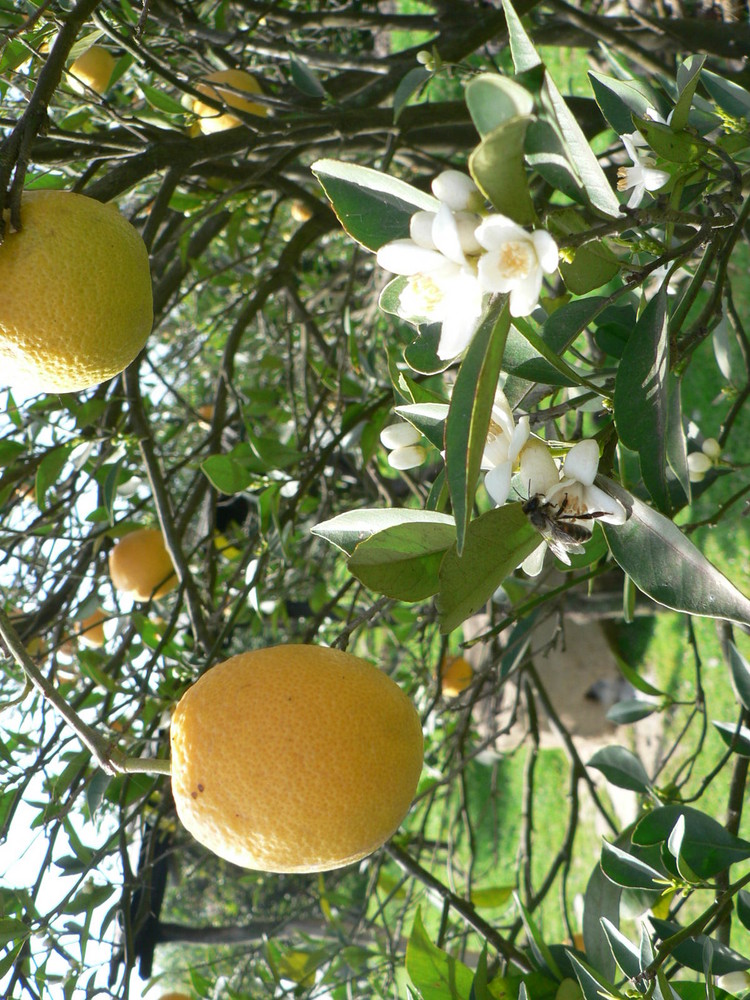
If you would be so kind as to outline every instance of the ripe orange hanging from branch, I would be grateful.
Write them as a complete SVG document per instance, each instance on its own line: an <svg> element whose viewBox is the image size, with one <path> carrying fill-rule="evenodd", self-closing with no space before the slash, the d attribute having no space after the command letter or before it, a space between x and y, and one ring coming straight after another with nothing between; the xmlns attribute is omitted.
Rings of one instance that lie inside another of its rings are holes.
<svg viewBox="0 0 750 1000"><path fill-rule="evenodd" d="M213 667L185 692L174 713L171 729L173 795L179 818L196 839L222 858L244 867L271 872L311 872L341 867L372 853L395 832L412 803L422 766L423 744L420 720L409 698L387 675L366 661L333 648L290 644L243 653Z"/></svg>
<svg viewBox="0 0 750 1000"><path fill-rule="evenodd" d="M149 335L153 320L152 288L147 251L140 234L114 207L76 193L41 189L24 194L20 205L22 230L7 232L0 253L0 382L32 392L72 392L92 387L118 374L134 360Z"/></svg>

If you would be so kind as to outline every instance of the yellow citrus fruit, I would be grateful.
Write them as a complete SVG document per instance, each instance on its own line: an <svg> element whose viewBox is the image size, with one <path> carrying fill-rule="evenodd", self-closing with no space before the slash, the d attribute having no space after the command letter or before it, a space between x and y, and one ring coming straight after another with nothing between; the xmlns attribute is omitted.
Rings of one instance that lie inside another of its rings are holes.
<svg viewBox="0 0 750 1000"><path fill-rule="evenodd" d="M85 94L87 87L101 95L107 89L113 73L116 61L113 55L104 47L97 45L93 45L73 62L68 71L71 85L75 91L81 94Z"/></svg>
<svg viewBox="0 0 750 1000"><path fill-rule="evenodd" d="M136 357L148 337L153 321L152 292L147 250L138 232L114 207L84 196L64 191L44 190L25 193L21 203L22 230L7 234L0 253L0 380L32 392L68 392L89 388L118 374Z"/></svg>
<svg viewBox="0 0 750 1000"><path fill-rule="evenodd" d="M107 620L108 616L102 609L98 609L80 623L79 642L83 645L92 648L98 648L105 644L105 636L103 622Z"/></svg>
<svg viewBox="0 0 750 1000"><path fill-rule="evenodd" d="M157 529L143 528L129 533L119 540L109 553L109 572L115 589L131 596L137 601L145 601L165 595L177 585L173 564L167 551L161 531Z"/></svg>
<svg viewBox="0 0 750 1000"><path fill-rule="evenodd" d="M308 205L302 200L294 200L291 205L290 212L292 219L298 222L307 222L312 216L312 211Z"/></svg>
<svg viewBox="0 0 750 1000"><path fill-rule="evenodd" d="M443 659L440 670L441 692L448 697L454 697L458 695L469 686L473 678L473 668L464 658L457 656L448 656Z"/></svg>
<svg viewBox="0 0 750 1000"><path fill-rule="evenodd" d="M213 72L195 87L198 91L219 103L256 116L266 116L268 110L264 105L253 102L241 96L237 91L249 94L261 94L262 90L257 80L250 74L242 70L231 69ZM222 113L197 98L193 103L193 111L199 118L200 129L204 134L214 133L237 127L242 124L241 119L229 113ZM225 84L226 86L212 86L211 84Z"/></svg>
<svg viewBox="0 0 750 1000"><path fill-rule="evenodd" d="M197 412L201 426L208 427L210 428L214 413L214 406L211 404L205 404L198 407Z"/></svg>
<svg viewBox="0 0 750 1000"><path fill-rule="evenodd" d="M208 670L182 697L173 716L171 730L172 789L179 819L198 841L224 859L243 867L272 872L313 872L344 866L373 852L395 832L411 804L422 767L423 745L419 716L407 695L384 673L366 661L338 650L318 646L287 644L240 654Z"/></svg>

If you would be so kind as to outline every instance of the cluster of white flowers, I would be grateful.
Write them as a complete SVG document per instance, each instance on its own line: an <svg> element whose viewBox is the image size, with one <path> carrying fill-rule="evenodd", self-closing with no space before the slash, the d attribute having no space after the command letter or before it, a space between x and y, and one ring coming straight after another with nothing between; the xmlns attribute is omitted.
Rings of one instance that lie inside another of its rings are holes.
<svg viewBox="0 0 750 1000"><path fill-rule="evenodd" d="M517 468L529 497L540 496L543 502L564 513L567 520L576 524L576 515L582 519L578 522L591 528L591 517L612 524L624 524L627 514L622 504L594 484L598 470L599 452L597 443L591 439L580 440L568 452L560 470L546 442L530 436L528 416L521 416L516 424L506 397L499 389L496 394L482 465L486 469L485 486L494 503L499 506L505 503L510 493L512 474ZM526 574L535 577L541 570L547 543L543 541L521 566Z"/></svg>
<svg viewBox="0 0 750 1000"><path fill-rule="evenodd" d="M441 335L437 353L441 359L452 359L465 351L476 329L482 312L485 295L498 292L508 293L511 316L529 315L538 303L544 273L553 273L558 264L558 248L552 236L544 230L528 232L503 215L480 216L483 196L471 179L458 171L448 169L433 180L432 190L440 205L436 212L418 211L410 219L410 237L389 242L380 248L377 254L378 263L385 269L409 279L399 298L399 315L411 321L441 323Z"/></svg>

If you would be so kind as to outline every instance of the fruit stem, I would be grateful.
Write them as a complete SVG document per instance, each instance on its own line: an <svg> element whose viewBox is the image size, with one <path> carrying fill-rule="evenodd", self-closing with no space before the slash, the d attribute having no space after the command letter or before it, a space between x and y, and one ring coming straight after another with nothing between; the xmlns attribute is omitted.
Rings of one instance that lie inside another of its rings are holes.
<svg viewBox="0 0 750 1000"><path fill-rule="evenodd" d="M23 670L28 680L57 710L91 753L99 766L108 774L136 773L170 774L170 764L168 760L153 758L129 758L112 743L86 724L58 691L52 682L37 668L5 611L0 608L0 637L15 660Z"/></svg>

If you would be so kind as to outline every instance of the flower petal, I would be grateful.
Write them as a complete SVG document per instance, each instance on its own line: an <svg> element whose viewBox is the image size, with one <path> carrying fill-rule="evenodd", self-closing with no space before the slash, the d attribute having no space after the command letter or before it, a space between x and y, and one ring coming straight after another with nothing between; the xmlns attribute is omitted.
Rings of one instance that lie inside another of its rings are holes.
<svg viewBox="0 0 750 1000"><path fill-rule="evenodd" d="M546 543L542 542L521 564L522 571L529 577L535 577L539 575L543 567L544 558L546 553L547 547Z"/></svg>
<svg viewBox="0 0 750 1000"><path fill-rule="evenodd" d="M510 292L509 307L511 316L520 317L530 315L538 304L542 283L542 273L540 267L536 269L524 279L513 286Z"/></svg>
<svg viewBox="0 0 750 1000"><path fill-rule="evenodd" d="M536 230L531 234L531 238L534 245L539 262L543 270L547 273L552 273L557 269L559 257L559 252L557 244L553 237L545 230Z"/></svg>
<svg viewBox="0 0 750 1000"><path fill-rule="evenodd" d="M427 273L447 263L443 255L437 251L422 247L410 239L400 239L387 243L377 251L377 263L385 269L399 275L414 275L420 273Z"/></svg>
<svg viewBox="0 0 750 1000"><path fill-rule="evenodd" d="M599 448L597 442L592 439L585 439L576 443L566 455L563 466L563 475L567 478L574 480L586 485L592 485L598 471L599 457Z"/></svg>
<svg viewBox="0 0 750 1000"><path fill-rule="evenodd" d="M614 525L624 524L627 519L627 514L623 505L617 500L595 485L584 487L582 498L588 513L597 512L597 519Z"/></svg>
<svg viewBox="0 0 750 1000"><path fill-rule="evenodd" d="M479 243L487 250L497 250L508 241L529 239L529 233L507 217L497 214L488 216L477 228L475 234Z"/></svg>
<svg viewBox="0 0 750 1000"><path fill-rule="evenodd" d="M511 438L508 457L513 463L517 458L529 439L530 433L529 417L524 415L520 417L518 423L514 429Z"/></svg>
<svg viewBox="0 0 750 1000"><path fill-rule="evenodd" d="M435 216L432 227L432 239L435 246L445 257L456 264L461 265L465 264L465 259L458 228L453 212L445 204L441 204L440 208Z"/></svg>
<svg viewBox="0 0 750 1000"><path fill-rule="evenodd" d="M552 455L547 445L537 438L530 437L520 454L520 474L524 485L528 490L528 495L532 496L538 493L546 495L550 489L559 482L559 471Z"/></svg>
<svg viewBox="0 0 750 1000"><path fill-rule="evenodd" d="M510 291L514 284L514 279L503 275L500 268L501 261L499 250L485 252L478 260L478 279L483 290L487 292L497 292L504 293Z"/></svg>
<svg viewBox="0 0 750 1000"><path fill-rule="evenodd" d="M489 470L486 474L484 484L487 491L494 503L499 506L505 503L510 492L511 486L512 471L511 462L505 461Z"/></svg>
<svg viewBox="0 0 750 1000"><path fill-rule="evenodd" d="M418 211L411 216L410 221L410 237L419 246L430 249L436 249L435 245L432 238L432 227L436 213L425 211Z"/></svg>

